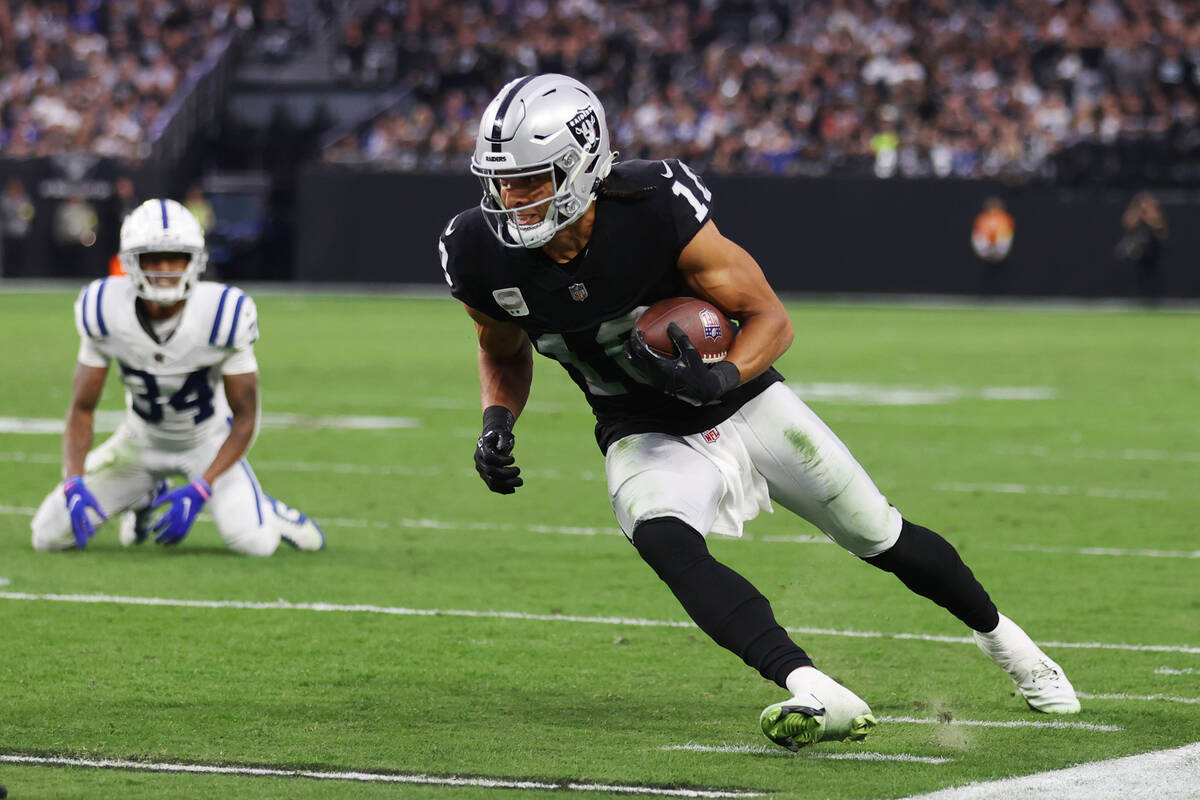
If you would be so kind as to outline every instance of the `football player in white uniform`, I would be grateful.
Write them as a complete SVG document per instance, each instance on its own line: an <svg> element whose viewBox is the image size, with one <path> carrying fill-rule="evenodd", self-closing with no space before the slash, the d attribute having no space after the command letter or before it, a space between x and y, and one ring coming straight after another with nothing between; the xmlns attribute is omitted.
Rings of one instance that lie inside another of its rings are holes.
<svg viewBox="0 0 1200 800"><path fill-rule="evenodd" d="M63 443L64 481L45 498L31 522L35 550L84 549L100 523L121 514L121 544L144 541L152 533L159 544L176 544L186 536L202 508L209 508L222 540L236 553L271 556L281 539L302 550L320 550L326 545L323 531L311 518L266 495L245 457L256 436L259 418L258 373L252 344L259 338L254 300L236 287L198 280L208 261L203 230L192 214L175 200L153 198L132 211L121 226L119 255L127 276L95 280L82 290L73 310L81 341ZM111 362L118 364L126 391L126 417L114 434L92 451L94 415ZM181 478L184 484L169 491L168 478Z"/></svg>

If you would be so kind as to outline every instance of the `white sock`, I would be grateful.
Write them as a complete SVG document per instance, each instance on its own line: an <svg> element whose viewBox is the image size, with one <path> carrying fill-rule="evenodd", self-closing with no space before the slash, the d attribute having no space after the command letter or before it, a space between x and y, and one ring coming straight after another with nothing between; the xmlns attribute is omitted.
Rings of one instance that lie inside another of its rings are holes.
<svg viewBox="0 0 1200 800"><path fill-rule="evenodd" d="M825 683L832 680L822 672L814 667L807 666L794 669L785 680L786 688L795 696L806 694L813 694Z"/></svg>

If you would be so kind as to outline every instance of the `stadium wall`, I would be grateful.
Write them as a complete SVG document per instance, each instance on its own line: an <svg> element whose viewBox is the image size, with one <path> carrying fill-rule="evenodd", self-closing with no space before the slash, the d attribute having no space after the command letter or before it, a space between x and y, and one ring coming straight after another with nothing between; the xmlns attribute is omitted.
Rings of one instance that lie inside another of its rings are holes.
<svg viewBox="0 0 1200 800"><path fill-rule="evenodd" d="M911 293L1092 298L1134 296L1137 290L1134 265L1116 259L1113 251L1121 235L1121 216L1134 191L1111 189L1068 189L1043 185L1008 186L988 181L949 180L805 179L742 176L708 178L716 203L714 218L720 228L755 256L778 291L805 293ZM305 281L439 283L442 279L434 240L452 215L476 202L481 189L470 175L428 175L364 171L316 164L303 170L297 185L295 278ZM1166 190L1157 193L1171 229L1163 263L1167 296L1200 298L1200 227L1189 222L1200 218L1200 190ZM1015 220L1015 236L1009 257L995 267L977 258L970 245L971 227L986 197L1001 196Z"/></svg>

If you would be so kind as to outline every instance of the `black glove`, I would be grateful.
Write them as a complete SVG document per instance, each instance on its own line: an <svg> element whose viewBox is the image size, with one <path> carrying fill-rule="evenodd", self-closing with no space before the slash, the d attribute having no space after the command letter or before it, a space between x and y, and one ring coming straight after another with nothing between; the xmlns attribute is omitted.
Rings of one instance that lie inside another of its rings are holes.
<svg viewBox="0 0 1200 800"><path fill-rule="evenodd" d="M474 457L476 468L480 476L491 491L502 494L511 494L524 482L519 476L520 469L513 465L515 460L511 454L516 440L512 432L515 419L508 409L498 405L488 407L483 414L483 431L478 440Z"/></svg>
<svg viewBox="0 0 1200 800"><path fill-rule="evenodd" d="M649 347L640 331L634 328L625 346L625 355L632 365L654 387L685 402L698 406L712 402L740 383L741 376L736 364L722 360L711 366L704 364L702 357L685 333L676 323L669 323L667 331L678 352L678 356L673 357L660 354Z"/></svg>

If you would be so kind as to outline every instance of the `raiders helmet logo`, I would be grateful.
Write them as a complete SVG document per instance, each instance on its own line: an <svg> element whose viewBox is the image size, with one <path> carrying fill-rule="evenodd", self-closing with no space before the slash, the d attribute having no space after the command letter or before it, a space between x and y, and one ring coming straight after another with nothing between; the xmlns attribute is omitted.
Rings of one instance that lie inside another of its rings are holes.
<svg viewBox="0 0 1200 800"><path fill-rule="evenodd" d="M579 110L575 116L567 122L567 127L579 145L588 153L593 153L598 149L600 135L598 118L594 108L589 106Z"/></svg>

